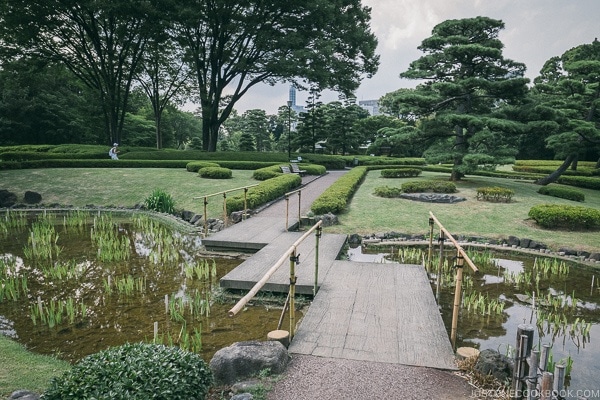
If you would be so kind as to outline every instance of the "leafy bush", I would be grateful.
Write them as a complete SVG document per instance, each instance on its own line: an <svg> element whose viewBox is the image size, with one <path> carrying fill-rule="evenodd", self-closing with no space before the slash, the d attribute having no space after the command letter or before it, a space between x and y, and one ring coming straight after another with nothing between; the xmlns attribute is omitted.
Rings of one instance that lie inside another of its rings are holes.
<svg viewBox="0 0 600 400"><path fill-rule="evenodd" d="M560 198L581 202L585 201L585 194L579 190L568 188L562 186L550 184L551 185L539 187L538 193L555 197Z"/></svg>
<svg viewBox="0 0 600 400"><path fill-rule="evenodd" d="M297 174L281 174L281 175L271 179L262 182L256 186L248 189L246 195L247 207L252 209L274 200L282 196L301 185L302 180ZM244 196L241 194L227 198L226 204L227 212L230 213L236 211L244 210Z"/></svg>
<svg viewBox="0 0 600 400"><path fill-rule="evenodd" d="M384 186L382 187L376 187L374 191L374 194L379 197L390 198L395 198L399 197L402 193L402 188Z"/></svg>
<svg viewBox="0 0 600 400"><path fill-rule="evenodd" d="M415 177L420 175L422 171L420 169L412 168L395 168L391 169L385 169L381 170L381 178L398 178L411 177Z"/></svg>
<svg viewBox="0 0 600 400"><path fill-rule="evenodd" d="M189 172L197 172L201 169L207 167L217 167L221 166L218 163L205 161L193 161L186 164L186 170Z"/></svg>
<svg viewBox="0 0 600 400"><path fill-rule="evenodd" d="M557 181L557 183L572 186L592 189L596 190L600 190L600 178L593 177L573 176L561 176Z"/></svg>
<svg viewBox="0 0 600 400"><path fill-rule="evenodd" d="M274 165L258 169L255 170L253 174L253 179L264 181L269 179L274 178L283 174L279 166L284 164L278 164Z"/></svg>
<svg viewBox="0 0 600 400"><path fill-rule="evenodd" d="M212 383L212 371L199 355L173 347L139 343L114 347L86 357L62 376L52 380L49 387L42 398L46 400L85 399L195 399L205 399Z"/></svg>
<svg viewBox="0 0 600 400"><path fill-rule="evenodd" d="M457 190L455 184L451 182L430 180L421 180L415 181L406 182L402 184L401 188L404 193L421 193L425 192L444 193L455 193Z"/></svg>
<svg viewBox="0 0 600 400"><path fill-rule="evenodd" d="M482 187L476 189L476 199L481 200L495 202L510 202L514 195L514 191L510 189L499 187Z"/></svg>
<svg viewBox="0 0 600 400"><path fill-rule="evenodd" d="M175 212L175 204L172 196L161 189L155 189L149 197L145 199L144 204L147 209L159 212L167 213L172 214Z"/></svg>
<svg viewBox="0 0 600 400"><path fill-rule="evenodd" d="M360 156L355 157L359 160L359 165L371 166L384 165L392 165L396 166L401 165L425 165L426 163L425 158L406 158L384 157Z"/></svg>
<svg viewBox="0 0 600 400"><path fill-rule="evenodd" d="M366 167L355 167L336 181L312 203L311 210L316 215L322 215L330 212L335 214L343 211L346 207L352 196L356 191L362 182L366 175L368 170Z"/></svg>
<svg viewBox="0 0 600 400"><path fill-rule="evenodd" d="M541 226L547 228L564 228L577 230L586 229L591 229L600 228L600 210L577 206L561 205L541 204L531 208L528 215L533 219Z"/></svg>
<svg viewBox="0 0 600 400"><path fill-rule="evenodd" d="M218 179L228 179L232 178L232 172L230 169L221 167L203 167L198 172L201 178Z"/></svg>

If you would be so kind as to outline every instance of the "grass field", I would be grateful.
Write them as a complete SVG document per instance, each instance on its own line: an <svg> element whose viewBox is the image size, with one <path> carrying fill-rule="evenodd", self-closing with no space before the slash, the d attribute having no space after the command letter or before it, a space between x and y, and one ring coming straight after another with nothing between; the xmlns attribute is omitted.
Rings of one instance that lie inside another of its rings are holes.
<svg viewBox="0 0 600 400"><path fill-rule="evenodd" d="M429 210L433 213L447 229L455 235L463 234L491 238L505 238L511 235L521 238L529 238L546 244L554 248L564 247L592 251L600 251L600 232L575 232L543 230L537 227L533 221L528 219L529 208L537 204L545 203L574 205L600 209L600 192L591 190L581 189L586 195L586 201L582 203L537 194L539 187L528 181L471 176L457 183L458 192L454 195L467 198L463 202L452 204L442 204L418 202L404 199L381 198L373 195L374 189L379 186L401 187L402 182L418 179L435 179L448 180L448 175L425 172L418 178L391 179L381 178L380 171L371 171L353 198L347 211L339 215L340 225L328 228L327 232L368 234L382 232L396 232L412 234L427 234L428 228ZM477 187L498 186L514 190L515 194L511 203L493 203L475 200L475 195Z"/></svg>

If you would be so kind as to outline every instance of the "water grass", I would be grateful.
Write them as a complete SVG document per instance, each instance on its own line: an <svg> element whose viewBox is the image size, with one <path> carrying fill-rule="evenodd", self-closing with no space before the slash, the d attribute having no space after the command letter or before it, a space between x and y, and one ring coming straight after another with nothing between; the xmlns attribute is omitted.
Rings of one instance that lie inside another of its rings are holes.
<svg viewBox="0 0 600 400"><path fill-rule="evenodd" d="M44 212L31 226L27 244L23 250L25 258L32 260L56 260L60 255L61 249L57 244L59 237L52 222Z"/></svg>
<svg viewBox="0 0 600 400"><path fill-rule="evenodd" d="M131 255L130 248L131 243L129 237L119 234L119 227L115 222L111 214L107 213L94 217L91 233L92 242L97 248L97 259L103 262L112 262L125 261L129 259Z"/></svg>

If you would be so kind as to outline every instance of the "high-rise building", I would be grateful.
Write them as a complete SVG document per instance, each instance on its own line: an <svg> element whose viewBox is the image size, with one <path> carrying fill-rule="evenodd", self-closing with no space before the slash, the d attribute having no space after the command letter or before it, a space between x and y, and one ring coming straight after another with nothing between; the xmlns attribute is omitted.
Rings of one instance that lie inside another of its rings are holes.
<svg viewBox="0 0 600 400"><path fill-rule="evenodd" d="M359 106L368 111L371 116L379 115L380 114L378 100L362 100L358 102Z"/></svg>
<svg viewBox="0 0 600 400"><path fill-rule="evenodd" d="M296 89L294 85L290 85L289 92L289 98L288 100L291 105L291 109L298 114L304 112L306 112L304 107L296 104Z"/></svg>

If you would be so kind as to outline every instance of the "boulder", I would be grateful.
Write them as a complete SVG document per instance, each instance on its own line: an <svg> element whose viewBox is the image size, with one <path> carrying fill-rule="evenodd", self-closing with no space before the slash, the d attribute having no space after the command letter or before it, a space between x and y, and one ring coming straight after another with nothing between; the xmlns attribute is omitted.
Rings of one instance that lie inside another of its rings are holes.
<svg viewBox="0 0 600 400"><path fill-rule="evenodd" d="M190 224L195 225L196 225L197 222L202 220L202 215L198 214L194 214L194 216L189 220Z"/></svg>
<svg viewBox="0 0 600 400"><path fill-rule="evenodd" d="M317 217L317 219L322 221L322 226L324 227L337 225L338 224L338 220L337 216L331 213L329 213Z"/></svg>
<svg viewBox="0 0 600 400"><path fill-rule="evenodd" d="M361 244L362 240L362 238L360 235L356 234L351 234L348 239L348 244L351 246L356 247Z"/></svg>
<svg viewBox="0 0 600 400"><path fill-rule="evenodd" d="M187 210L183 210L181 213L181 217L184 221L189 222L191 222L191 220L195 215L195 213L191 211Z"/></svg>
<svg viewBox="0 0 600 400"><path fill-rule="evenodd" d="M0 189L0 207L7 207L5 208L11 207L16 204L17 200L17 195L7 190L2 189L1 191Z"/></svg>
<svg viewBox="0 0 600 400"><path fill-rule="evenodd" d="M474 369L484 375L492 375L500 382L504 383L512 378L513 368L512 361L507 357L494 350L487 349L480 352L479 356L475 365Z"/></svg>
<svg viewBox="0 0 600 400"><path fill-rule="evenodd" d="M12 393L8 399L11 400L36 400L40 399L40 395L37 394L33 392L26 390L17 390Z"/></svg>
<svg viewBox="0 0 600 400"><path fill-rule="evenodd" d="M216 385L229 385L252 376L256 376L265 369L269 369L271 374L281 374L285 369L289 361L289 356L286 348L280 342L274 341L248 341L246 342L237 342L216 352L209 364L212 370Z"/></svg>
<svg viewBox="0 0 600 400"><path fill-rule="evenodd" d="M435 203L439 203L452 204L466 200L466 198L461 197L452 195L435 193L403 193L399 197L406 199L416 201Z"/></svg>
<svg viewBox="0 0 600 400"><path fill-rule="evenodd" d="M42 198L41 194L31 191L26 191L24 194L24 202L28 204L37 204L41 202Z"/></svg>
<svg viewBox="0 0 600 400"><path fill-rule="evenodd" d="M520 239L517 237L513 236L509 236L507 240L507 244L510 246L516 246L516 247L520 246Z"/></svg>
<svg viewBox="0 0 600 400"><path fill-rule="evenodd" d="M230 214L230 221L235 224L236 224L242 221L244 215L244 211L235 211Z"/></svg>

